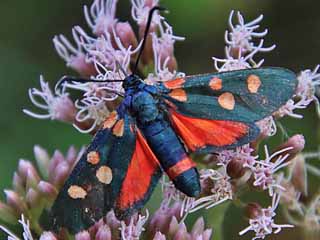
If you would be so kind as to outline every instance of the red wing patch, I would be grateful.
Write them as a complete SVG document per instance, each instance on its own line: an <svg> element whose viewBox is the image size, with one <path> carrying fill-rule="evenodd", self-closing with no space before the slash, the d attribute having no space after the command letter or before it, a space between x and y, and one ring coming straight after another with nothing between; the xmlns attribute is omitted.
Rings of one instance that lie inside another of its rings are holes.
<svg viewBox="0 0 320 240"><path fill-rule="evenodd" d="M249 132L249 127L243 123L231 121L217 120L212 120L193 118L183 115L174 111L170 111L171 115L171 120L175 129L187 146L191 151L195 151L199 149L203 148L207 146L215 146L220 147L233 144L237 142L240 138L245 136Z"/></svg>
<svg viewBox="0 0 320 240"><path fill-rule="evenodd" d="M126 174L126 176L122 184L119 196L117 200L117 206L120 210L124 210L131 207L140 200L142 200L145 196L148 191L151 184L152 178L156 171L158 171L160 165L158 160L148 145L145 139L142 135L138 129L137 132L136 147Z"/></svg>

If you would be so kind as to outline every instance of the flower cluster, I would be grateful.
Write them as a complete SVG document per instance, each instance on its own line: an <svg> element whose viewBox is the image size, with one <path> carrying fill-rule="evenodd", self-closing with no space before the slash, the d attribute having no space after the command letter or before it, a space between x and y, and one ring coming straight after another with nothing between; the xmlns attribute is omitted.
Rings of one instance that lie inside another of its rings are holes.
<svg viewBox="0 0 320 240"><path fill-rule="evenodd" d="M139 26L139 36L136 36L129 22L121 22L116 17L116 0L95 0L90 8L85 5L84 10L86 20L92 31L92 37L79 26L75 26L72 30L72 34L75 46L63 35L55 36L53 42L59 56L66 61L66 65L74 70L81 76L103 81L107 79L120 80L133 71L129 65L134 63L141 46L141 39L145 30L147 17L151 8L157 5L159 1L150 1L132 0L132 16ZM80 132L87 133L94 132L102 122L119 103L118 98L123 92L121 82L70 83L64 84L63 90L57 89L54 94L41 76L40 80L41 90L31 88L28 95L35 106L48 112L39 114L24 109L26 114L36 118L57 120L72 123ZM159 13L155 13L151 27L151 31L147 39L141 63L136 70L146 75L146 81L153 84L158 81L165 81L184 74L176 72L177 65L174 53L174 45L176 41L183 41L183 37L175 36L171 27ZM68 89L81 91L81 97L73 102L69 97ZM154 73L145 72L154 65Z"/></svg>
<svg viewBox="0 0 320 240"><path fill-rule="evenodd" d="M227 44L225 51L226 57L222 59L215 57L213 57L215 69L220 72L225 71L244 69L254 67L259 67L263 65L264 59L260 60L257 64L253 57L260 52L268 52L273 50L277 46L273 45L267 48L263 46L264 42L263 37L267 35L268 31L266 28L263 32L255 32L260 26L257 24L262 21L264 15L261 15L257 18L251 22L245 23L244 18L239 11L236 13L238 22L234 27L233 20L234 11L231 11L229 18L229 22L230 32L226 31L225 34L225 41ZM255 38L260 39L259 43L257 44L252 40ZM219 64L223 64L220 67Z"/></svg>
<svg viewBox="0 0 320 240"><path fill-rule="evenodd" d="M261 207L257 204L248 204L248 211L250 214L250 218L249 222L250 226L246 228L239 233L239 235L242 235L249 231L254 231L256 235L257 236L253 238L253 240L262 238L262 240L265 236L274 232L275 234L280 232L282 228L294 227L292 226L294 225L285 224L281 225L277 224L275 224L273 219L276 214L275 211L278 205L280 200L280 196L276 195L275 194L272 200L272 205L267 208L263 208Z"/></svg>
<svg viewBox="0 0 320 240"><path fill-rule="evenodd" d="M9 224L15 224L18 218L22 215L29 220L31 229L39 234L42 231L39 225L39 219L42 212L46 207L50 206L56 197L59 190L82 153L82 150L78 152L74 147L70 147L65 156L59 151L55 151L51 158L46 150L36 145L34 148L35 159L37 163L37 167L33 165L31 161L20 159L17 170L14 174L12 184L12 189L5 190L6 199L6 203L0 202L0 220Z"/></svg>
<svg viewBox="0 0 320 240"><path fill-rule="evenodd" d="M313 70L303 70L298 77L298 85L294 96L278 111L256 123L261 131L259 138L250 143L235 149L225 150L196 159L204 166L199 172L202 191L199 198L191 198L178 191L171 182L164 178L162 182L163 199L160 206L155 213L136 214L126 221L119 221L112 211L90 228L74 235L75 240L109 240L113 239L136 240L141 239L166 240L210 240L213 233L212 229L206 229L204 218L200 217L189 230L185 223L186 217L200 209L209 209L228 201L236 202L247 210L249 226L238 233L242 235L252 230L254 235L253 239L262 239L285 228L300 226L313 233L320 230L320 196L315 193L308 206L300 199L307 196L307 171L320 177L320 170L305 160L312 158L320 158L320 153L310 154L302 153L305 143L304 136L297 134L290 137L271 152L264 146L265 158L259 156L259 144L277 133L276 120L285 116L301 118L301 114L293 111L305 108L312 102L319 103L315 95L320 82L319 65ZM121 83L107 80L119 80L137 70L148 84L168 81L186 74L177 70L177 60L174 54L174 43L185 38L174 35L172 27L159 12L155 13L142 57L137 69L132 69L141 46L150 9L159 4L159 0L131 0L131 15L138 28L137 34L133 31L134 27L128 22L122 22L116 17L117 0L94 0L90 7L84 6L85 19L92 32L88 34L78 25L72 29L73 43L63 35L54 36L53 42L58 55L74 70L82 77L98 80L94 82L67 82L60 88L51 89L42 76L40 78L40 89L33 88L29 90L29 96L33 104L45 112L39 113L24 109L25 113L35 118L56 120L70 123L82 133L94 133L108 116L119 104L119 98L124 92ZM51 157L43 148L36 146L34 150L37 166L26 160L20 160L18 170L14 173L12 190L5 190L6 202L0 202L0 220L9 225L20 223L23 227L23 239L30 240L37 236L41 240L67 239L67 237L50 232L44 232L39 223L40 215L44 209L50 208L60 189L83 152L71 147L65 155L56 150ZM247 23L241 13L232 11L229 18L229 30L225 34L225 58L213 57L214 65L218 72L260 67L264 64L264 59L256 60L256 54L272 51L276 45L265 47L263 37L267 36L268 30L258 31L263 15ZM241 195L248 190L253 193L262 191L272 202L271 206L264 209L258 201L249 203L242 202ZM279 203L283 205L284 215L290 224L276 224L274 220ZM0 229L8 234L8 239L19 239L16 235L6 227L0 225ZM74 90L79 91L78 98L71 96ZM234 24L234 14L237 20Z"/></svg>

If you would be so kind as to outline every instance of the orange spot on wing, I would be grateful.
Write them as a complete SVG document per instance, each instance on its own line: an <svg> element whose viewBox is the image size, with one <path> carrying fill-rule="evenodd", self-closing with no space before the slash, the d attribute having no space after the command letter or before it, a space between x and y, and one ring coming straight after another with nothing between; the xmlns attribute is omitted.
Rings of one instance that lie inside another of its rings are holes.
<svg viewBox="0 0 320 240"><path fill-rule="evenodd" d="M100 160L100 156L98 152L96 151L92 151L88 153L87 156L87 162L88 162L94 165L98 164Z"/></svg>
<svg viewBox="0 0 320 240"><path fill-rule="evenodd" d="M117 122L114 127L113 130L113 134L118 137L122 137L124 132L124 120L122 119L118 121Z"/></svg>
<svg viewBox="0 0 320 240"><path fill-rule="evenodd" d="M181 102L183 102L187 101L187 96L186 92L182 89L176 89L172 90L169 94L169 96Z"/></svg>
<svg viewBox="0 0 320 240"><path fill-rule="evenodd" d="M233 94L228 92L226 92L222 94L218 97L218 102L222 108L224 108L228 110L233 110L235 105L235 100Z"/></svg>
<svg viewBox="0 0 320 240"><path fill-rule="evenodd" d="M103 124L103 128L105 129L106 128L110 129L115 124L117 120L117 113L118 112L114 111L112 112L111 112L109 116L106 119Z"/></svg>
<svg viewBox="0 0 320 240"><path fill-rule="evenodd" d="M96 175L96 176L100 182L106 184L110 184L112 180L113 176L112 174L112 170L107 166L102 166L97 170Z"/></svg>
<svg viewBox="0 0 320 240"><path fill-rule="evenodd" d="M138 129L137 134L136 147L126 174L126 176L122 184L121 190L117 202L118 207L121 209L125 209L131 207L135 203L143 198L147 192L149 188L153 174L159 169L159 163L156 157L150 148L145 139L142 135Z"/></svg>
<svg viewBox="0 0 320 240"><path fill-rule="evenodd" d="M68 189L68 194L71 198L76 199L83 199L85 198L87 194L86 189L85 191L82 187L75 185L71 185Z"/></svg>
<svg viewBox="0 0 320 240"><path fill-rule="evenodd" d="M171 89L181 88L185 82L185 79L183 78L178 78L176 79L167 81L163 83L166 88Z"/></svg>
<svg viewBox="0 0 320 240"><path fill-rule="evenodd" d="M189 149L193 151L208 146L215 146L220 147L232 144L247 134L249 129L248 126L243 123L231 121L217 120L212 120L193 118L180 114L174 111L171 111L171 120L178 134L183 140Z"/></svg>
<svg viewBox="0 0 320 240"><path fill-rule="evenodd" d="M212 90L221 90L222 88L222 81L221 79L217 77L214 77L210 80L209 85Z"/></svg>
<svg viewBox="0 0 320 240"><path fill-rule="evenodd" d="M185 156L185 158L181 160L173 166L169 168L166 172L170 178L170 179L174 179L181 174L186 171L197 166L196 165L188 156Z"/></svg>
<svg viewBox="0 0 320 240"><path fill-rule="evenodd" d="M249 75L247 79L247 86L250 93L257 93L261 85L261 81L259 77L257 75L251 74L253 75Z"/></svg>

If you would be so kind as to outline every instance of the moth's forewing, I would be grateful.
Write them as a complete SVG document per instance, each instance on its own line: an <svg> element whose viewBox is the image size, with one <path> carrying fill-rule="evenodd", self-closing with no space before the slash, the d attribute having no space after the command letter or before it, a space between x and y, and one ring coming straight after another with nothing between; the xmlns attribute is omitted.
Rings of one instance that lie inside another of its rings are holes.
<svg viewBox="0 0 320 240"><path fill-rule="evenodd" d="M45 224L44 228L58 232L61 228L65 228L72 233L76 233L91 226L105 215L109 210L113 208L130 162L135 148L136 136L135 132L130 127L134 123L129 115L125 115L122 119L115 119L111 124L107 122L104 127L97 132L88 148L74 168L69 177L62 188L49 213L50 221Z"/></svg>
<svg viewBox="0 0 320 240"><path fill-rule="evenodd" d="M255 124L255 122L271 115L289 100L293 96L297 82L296 74L286 69L280 68L259 68L209 74L198 75L175 79L164 83L163 86L165 90L162 96L168 108L168 118L171 122L177 133L185 143L190 152L194 151L206 153L243 145L255 139L259 135L259 130Z"/></svg>
<svg viewBox="0 0 320 240"><path fill-rule="evenodd" d="M269 67L267 68L249 69L218 73L198 75L185 77L174 85L170 81L165 83L170 91L165 97L176 106L178 112L191 117L198 118L221 120L227 120L243 122L255 122L265 117L270 115L289 100L293 96L297 83L297 79L295 74L289 70L282 68Z"/></svg>

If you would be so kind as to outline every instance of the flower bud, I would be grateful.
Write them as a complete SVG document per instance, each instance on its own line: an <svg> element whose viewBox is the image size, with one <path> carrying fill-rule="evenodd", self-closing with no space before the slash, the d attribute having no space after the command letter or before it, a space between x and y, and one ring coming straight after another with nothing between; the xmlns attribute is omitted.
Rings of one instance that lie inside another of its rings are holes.
<svg viewBox="0 0 320 240"><path fill-rule="evenodd" d="M159 208L154 214L150 222L148 229L148 230L152 236L153 235L158 231L162 232L166 232L168 230L170 217L162 210L164 209Z"/></svg>
<svg viewBox="0 0 320 240"><path fill-rule="evenodd" d="M177 70L178 66L176 58L173 54L172 57L171 55L167 64L167 66L170 72L175 72L173 71Z"/></svg>
<svg viewBox="0 0 320 240"><path fill-rule="evenodd" d="M24 183L22 179L17 172L15 172L13 178L13 183L12 181L13 188L15 191L21 195L23 195L25 192L25 188Z"/></svg>
<svg viewBox="0 0 320 240"><path fill-rule="evenodd" d="M291 148L281 154L284 155L289 154L288 158L284 161L288 162L291 160L299 153L304 149L305 144L305 140L304 136L300 134L296 134L288 139L285 143L281 144L275 151L275 152L286 148Z"/></svg>
<svg viewBox="0 0 320 240"><path fill-rule="evenodd" d="M77 111L77 110L73 102L67 95L63 95L56 98L56 101L53 106L52 105L54 116L53 114L53 119L68 123L73 123L75 119Z"/></svg>
<svg viewBox="0 0 320 240"><path fill-rule="evenodd" d="M58 165L60 163L64 161L64 157L62 153L58 150L55 150L50 162L49 167L49 180L53 180L54 176L55 176L55 172L56 168Z"/></svg>
<svg viewBox="0 0 320 240"><path fill-rule="evenodd" d="M201 182L201 194L207 196L211 195L212 193L212 191L211 191L214 187L214 181L210 178L203 178L205 179L201 179L200 184Z"/></svg>
<svg viewBox="0 0 320 240"><path fill-rule="evenodd" d="M202 234L204 230L205 227L205 223L203 217L200 217L200 219L199 217L195 223L192 228L191 235L196 237L197 236Z"/></svg>
<svg viewBox="0 0 320 240"><path fill-rule="evenodd" d="M172 239L177 240L187 240L188 234L187 229L185 223L180 223L178 229L178 230L174 236L174 238Z"/></svg>
<svg viewBox="0 0 320 240"><path fill-rule="evenodd" d="M292 183L297 190L306 196L307 196L308 187L307 172L306 168L305 159L302 155L299 155L294 158L294 163L291 168L292 173L291 174L292 177L291 180Z"/></svg>
<svg viewBox="0 0 320 240"><path fill-rule="evenodd" d="M282 180L280 184L285 190L280 192L281 199L280 197L281 202L285 208L286 208L293 211L301 211L301 207L299 201L300 194L295 188L291 182L286 180Z"/></svg>
<svg viewBox="0 0 320 240"><path fill-rule="evenodd" d="M247 52L247 49L245 48L241 48L241 52L239 47L232 47L229 52L230 53L230 57L231 56L235 59L237 59Z"/></svg>
<svg viewBox="0 0 320 240"><path fill-rule="evenodd" d="M164 236L161 232L156 232L155 236L154 236L153 240L166 240L165 234Z"/></svg>
<svg viewBox="0 0 320 240"><path fill-rule="evenodd" d="M241 159L234 158L228 163L227 168L227 174L232 178L238 178L242 177L245 173L245 168L243 166L243 161L241 161Z"/></svg>
<svg viewBox="0 0 320 240"><path fill-rule="evenodd" d="M127 48L130 46L134 49L137 47L138 43L137 39L130 24L127 22L118 22L116 25L116 33L117 35L120 39L124 47Z"/></svg>
<svg viewBox="0 0 320 240"><path fill-rule="evenodd" d="M27 203L30 207L31 208L35 208L39 207L40 200L40 196L39 192L35 191L34 189L30 188L27 193L25 198Z"/></svg>
<svg viewBox="0 0 320 240"><path fill-rule="evenodd" d="M60 187L62 186L69 175L70 173L70 167L66 161L59 163L56 168L55 172L55 176L53 178L53 182L56 187Z"/></svg>
<svg viewBox="0 0 320 240"><path fill-rule="evenodd" d="M27 210L27 206L26 204L19 195L15 192L11 190L4 190L4 192L6 196L7 204L13 209L20 215L23 213L25 213Z"/></svg>
<svg viewBox="0 0 320 240"><path fill-rule="evenodd" d="M40 172L41 173L43 177L47 178L48 176L48 170L50 159L50 157L47 151L43 148L38 145L35 145L34 148L34 155L39 168Z"/></svg>
<svg viewBox="0 0 320 240"><path fill-rule="evenodd" d="M250 219L254 219L258 217L261 213L262 208L258 203L252 202L254 203L248 203L245 209L245 215Z"/></svg>
<svg viewBox="0 0 320 240"><path fill-rule="evenodd" d="M18 173L22 180L25 181L26 181L28 172L29 171L33 172L35 175L37 172L32 163L29 161L22 159L20 159L18 165Z"/></svg>
<svg viewBox="0 0 320 240"><path fill-rule="evenodd" d="M121 225L120 222L116 217L114 213L114 211L109 211L106 216L106 222L108 226L112 229L118 229L120 226Z"/></svg>
<svg viewBox="0 0 320 240"><path fill-rule="evenodd" d="M259 134L258 138L251 142L251 144L254 149L258 149L259 145L261 141L276 134L276 127L275 122L273 116L268 116L261 120L256 123L260 130L260 134Z"/></svg>
<svg viewBox="0 0 320 240"><path fill-rule="evenodd" d="M75 240L91 240L91 239L90 235L88 231L84 231L80 232L75 235Z"/></svg>
<svg viewBox="0 0 320 240"><path fill-rule="evenodd" d="M52 232L43 232L41 235L39 240L58 240Z"/></svg>
<svg viewBox="0 0 320 240"><path fill-rule="evenodd" d="M168 232L169 236L173 237L175 235L179 228L179 224L177 219L174 217L172 217L170 222Z"/></svg>
<svg viewBox="0 0 320 240"><path fill-rule="evenodd" d="M145 46L144 50L142 54L142 59L141 59L144 65L148 65L153 62L154 55L153 50L153 46L152 41L153 43L152 34L152 33L156 31L156 27L155 26L151 26L147 37L145 42ZM146 26L145 25L141 25L139 28L139 33L140 39L144 39L143 38L146 28Z"/></svg>
<svg viewBox="0 0 320 240"><path fill-rule="evenodd" d="M96 235L96 234L100 227L103 227L101 226L105 225L104 220L102 217L99 221L95 222L95 224L91 226L88 230L88 232L89 232L91 236Z"/></svg>
<svg viewBox="0 0 320 240"><path fill-rule="evenodd" d="M68 150L65 158L66 160L70 165L71 166L73 166L78 157L78 153L75 147L74 146L70 146Z"/></svg>
<svg viewBox="0 0 320 240"><path fill-rule="evenodd" d="M26 189L32 188L36 189L38 184L40 180L40 177L36 171L32 171L30 168L27 173L26 184Z"/></svg>
<svg viewBox="0 0 320 240"><path fill-rule="evenodd" d="M47 198L51 200L54 200L58 194L58 192L56 188L50 183L44 181L40 181L37 188L43 197Z"/></svg>
<svg viewBox="0 0 320 240"><path fill-rule="evenodd" d="M151 0L144 0L144 6L150 8L154 7L155 6L155 2L157 1Z"/></svg>
<svg viewBox="0 0 320 240"><path fill-rule="evenodd" d="M94 76L98 73L97 72L93 63L87 60L87 59L85 55L86 54L80 53L79 54L74 56L68 61L67 66L71 68L77 72L83 77L91 78L89 77Z"/></svg>
<svg viewBox="0 0 320 240"><path fill-rule="evenodd" d="M100 227L99 228L96 234L96 238L94 239L99 240L112 240L112 236L110 228L108 225L104 225Z"/></svg>
<svg viewBox="0 0 320 240"><path fill-rule="evenodd" d="M170 213L167 215L172 216L174 216L179 222L181 218L181 206L182 208L181 204L182 206L181 202L175 202L171 208L170 208L168 213Z"/></svg>
<svg viewBox="0 0 320 240"><path fill-rule="evenodd" d="M12 225L16 224L17 220L19 216L19 214L11 207L7 205L0 201L0 220L6 223L12 224Z"/></svg>
<svg viewBox="0 0 320 240"><path fill-rule="evenodd" d="M202 240L210 240L212 235L212 229L206 229L202 234Z"/></svg>
<svg viewBox="0 0 320 240"><path fill-rule="evenodd" d="M161 45L161 49L156 50L160 61L159 65L161 66L165 66L164 65L168 68L170 72L174 72L177 68L177 63L176 59L174 55L174 48L173 43L169 42L170 43L162 43ZM165 61L167 61L166 63L165 65ZM159 45L158 47L160 47Z"/></svg>

